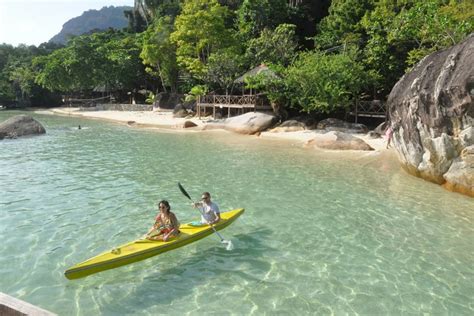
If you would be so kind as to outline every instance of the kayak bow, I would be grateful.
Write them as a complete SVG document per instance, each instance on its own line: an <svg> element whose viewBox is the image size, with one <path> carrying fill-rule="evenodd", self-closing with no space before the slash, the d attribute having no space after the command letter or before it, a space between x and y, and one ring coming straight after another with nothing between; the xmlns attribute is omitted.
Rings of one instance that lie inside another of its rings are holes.
<svg viewBox="0 0 474 316"><path fill-rule="evenodd" d="M153 241L141 239L125 244L75 265L65 271L66 278L71 279L81 278L96 273L143 260L180 247L201 239L213 233L212 228L208 225L198 226L194 226L190 223L181 225L180 226L181 233L177 237L165 242L163 241ZM217 223L213 225L216 230L221 230L229 225L244 213L244 209L237 209L230 211L221 213L221 220Z"/></svg>

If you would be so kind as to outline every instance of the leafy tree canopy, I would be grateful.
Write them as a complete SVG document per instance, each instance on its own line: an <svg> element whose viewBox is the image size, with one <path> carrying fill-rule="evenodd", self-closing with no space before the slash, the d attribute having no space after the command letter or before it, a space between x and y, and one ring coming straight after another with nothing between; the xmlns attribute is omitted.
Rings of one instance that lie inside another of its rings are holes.
<svg viewBox="0 0 474 316"><path fill-rule="evenodd" d="M245 40L258 37L265 28L273 29L281 23L285 23L288 19L288 14L289 14L287 2L286 0L244 0L238 12L239 16L239 29L241 37Z"/></svg>
<svg viewBox="0 0 474 316"><path fill-rule="evenodd" d="M246 52L246 56L251 66L254 67L262 63L277 64L285 66L289 65L295 56L298 48L297 38L295 33L296 27L295 25L287 24L281 24L273 30L264 29L258 38L251 39Z"/></svg>
<svg viewBox="0 0 474 316"><path fill-rule="evenodd" d="M201 79L206 75L206 65L211 54L221 49L230 47L234 45L234 33L225 27L225 21L226 17L229 13L227 7L221 6L217 0L189 0L184 3L182 12L176 19L175 26L175 30L171 35L171 40L176 44L177 48L176 52L178 64L194 76Z"/></svg>
<svg viewBox="0 0 474 316"><path fill-rule="evenodd" d="M287 96L292 107L300 108L306 111L330 112L338 109L347 107L351 99L359 95L367 80L364 69L362 64L356 60L357 50L349 50L348 52L339 54L327 54L315 51L301 53L297 61L286 70L285 83L287 91Z"/></svg>

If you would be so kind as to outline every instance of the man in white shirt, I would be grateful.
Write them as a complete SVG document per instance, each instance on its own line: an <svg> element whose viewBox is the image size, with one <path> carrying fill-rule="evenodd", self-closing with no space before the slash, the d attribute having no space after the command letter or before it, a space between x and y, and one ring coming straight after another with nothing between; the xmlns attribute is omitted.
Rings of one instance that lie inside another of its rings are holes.
<svg viewBox="0 0 474 316"><path fill-rule="evenodd" d="M194 207L199 208L201 212L201 223L203 224L207 224L211 225L217 223L220 219L220 213L219 208L217 204L211 201L211 196L209 192L204 192L201 197L201 202L196 203L195 202Z"/></svg>

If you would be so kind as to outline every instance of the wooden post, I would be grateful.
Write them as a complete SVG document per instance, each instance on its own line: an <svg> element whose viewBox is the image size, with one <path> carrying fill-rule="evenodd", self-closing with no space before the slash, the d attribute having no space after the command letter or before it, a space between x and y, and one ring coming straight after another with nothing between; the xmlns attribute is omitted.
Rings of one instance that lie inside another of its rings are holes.
<svg viewBox="0 0 474 316"><path fill-rule="evenodd" d="M200 97L199 95L196 101L196 111L198 115L199 120L201 118L200 111Z"/></svg>
<svg viewBox="0 0 474 316"><path fill-rule="evenodd" d="M212 102L213 106L213 119L217 118L215 116L216 109L215 111L216 103L216 97L217 96L213 95L213 104Z"/></svg>
<svg viewBox="0 0 474 316"><path fill-rule="evenodd" d="M358 121L358 99L356 96L355 109L355 123L359 122Z"/></svg>

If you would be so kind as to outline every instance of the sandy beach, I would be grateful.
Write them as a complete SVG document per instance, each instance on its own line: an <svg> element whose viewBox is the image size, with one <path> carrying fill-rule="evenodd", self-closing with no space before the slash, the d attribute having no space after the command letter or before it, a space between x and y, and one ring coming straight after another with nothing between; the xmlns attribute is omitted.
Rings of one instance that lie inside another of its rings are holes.
<svg viewBox="0 0 474 316"><path fill-rule="evenodd" d="M126 124L132 127L141 128L153 128L153 127L173 130L178 131L200 131L205 124L213 118L204 116L200 119L196 117L178 118L174 118L171 110L147 111L82 111L78 108L64 107L45 110L34 111L39 114L43 114L69 116L77 116L86 118L97 119L116 122ZM287 132L272 132L266 131L257 136L248 136L251 137L258 137L263 139L280 140L290 140L303 146L308 141L317 137L322 138L326 137L321 131L311 130ZM386 144L385 139L381 138L374 139L365 134L351 134L363 140L378 152L390 152L395 154L392 148L386 149ZM191 128L184 128L185 121L190 121L197 125L197 127Z"/></svg>

